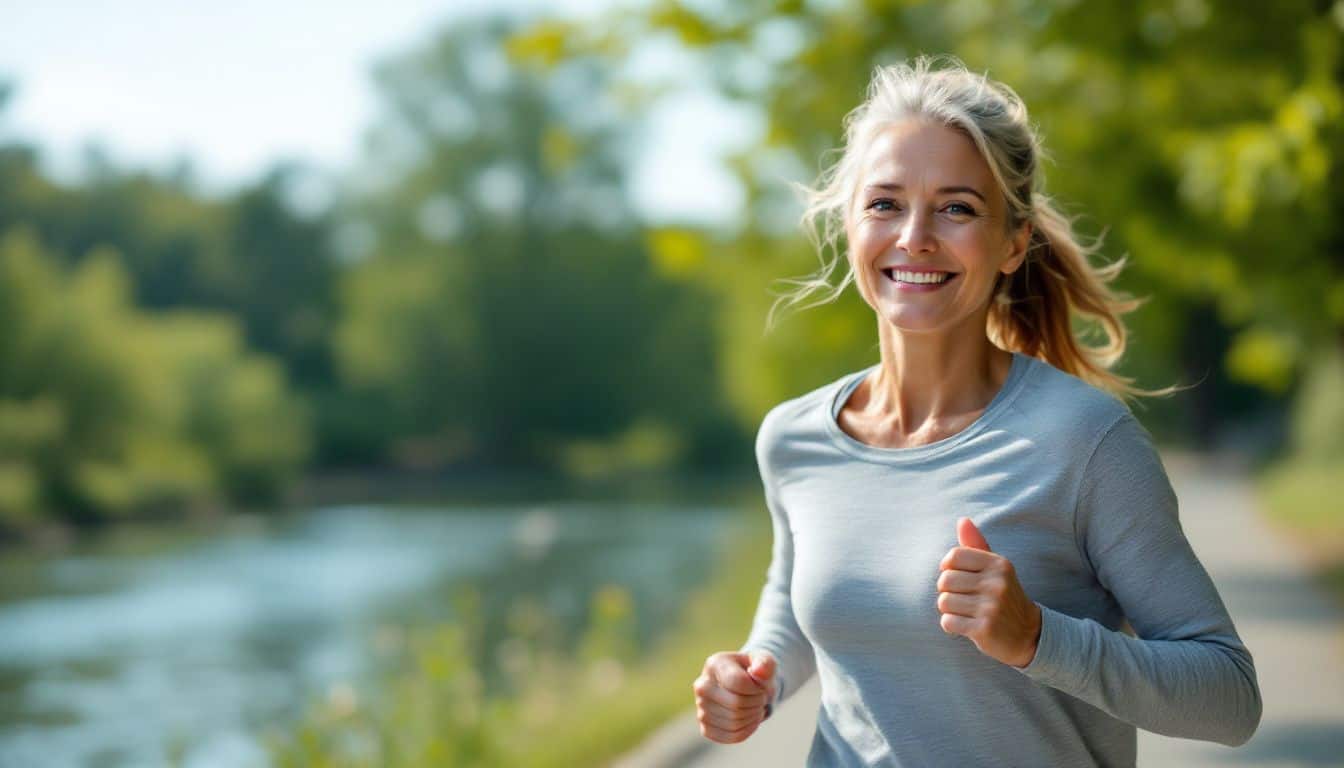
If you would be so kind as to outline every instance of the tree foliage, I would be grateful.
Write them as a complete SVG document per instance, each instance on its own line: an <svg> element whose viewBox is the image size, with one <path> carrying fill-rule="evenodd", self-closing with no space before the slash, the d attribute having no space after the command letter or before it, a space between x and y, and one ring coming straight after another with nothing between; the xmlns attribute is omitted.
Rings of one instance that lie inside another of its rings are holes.
<svg viewBox="0 0 1344 768"><path fill-rule="evenodd" d="M151 316L132 306L130 280L113 250L98 248L68 273L30 230L15 229L0 238L0 398L0 528L47 516L83 521L167 511L224 500L259 501L271 500L306 457L308 433L302 410L286 391L283 375L273 362L246 353L236 324L224 316L187 312Z"/></svg>
<svg viewBox="0 0 1344 768"><path fill-rule="evenodd" d="M304 462L433 468L457 464L592 473L667 466L719 468L750 465L750 438L766 409L876 359L875 317L854 291L765 328L776 295L820 264L795 223L801 210L787 181L812 181L840 144L843 116L861 101L873 67L924 53L951 53L1021 92L1047 145L1046 184L1086 236L1104 235L1103 258L1131 257L1119 289L1152 299L1130 318L1131 348L1120 368L1144 386L1198 384L1191 392L1149 405L1148 422L1161 438L1209 438L1256 413L1282 424L1288 401L1302 391L1294 445L1332 446L1314 413L1333 414L1328 386L1344 336L1344 220L1340 208L1344 68L1339 3L1302 0L1232 9L1200 0L805 2L790 0L685 3L663 0L590 19L461 17L374 71L380 106L359 166L338 182L333 208L305 213L294 202L307 171L286 163L239 191L212 199L196 192L189 164L166 176L124 171L91 149L82 183L58 183L43 171L36 148L12 141L0 145L0 321L0 509L10 522L45 515L89 520L232 497L267 498ZM630 172L659 98L672 91L707 87L760 115L761 134L726 159L745 196L741 219L728 228L644 221L630 205ZM671 48L686 58L676 72L652 81L638 63L649 50ZM12 90L0 85L0 116Z"/></svg>
<svg viewBox="0 0 1344 768"><path fill-rule="evenodd" d="M458 23L428 45L382 64L376 75L387 111L371 136L364 186L347 201L346 215L373 234L373 246L345 276L337 346L342 373L355 389L372 392L387 405L392 454L428 463L465 459L573 469L584 460L576 440L617 437L630 430L650 431L671 443L662 460L702 461L713 454L725 433L735 438L717 396L712 329L699 309L703 293L656 270L626 199L622 111L603 96L604 70L583 59L542 71L504 46L513 23L489 18Z"/></svg>
<svg viewBox="0 0 1344 768"><path fill-rule="evenodd" d="M745 306L760 307L762 288L775 278L801 275L817 265L783 212L800 210L787 193L785 178L810 182L841 139L841 118L861 101L873 68L924 53L950 53L1014 87L1026 99L1052 157L1045 167L1049 191L1064 201L1085 233L1105 235L1107 258L1130 254L1132 266L1118 287L1154 300L1131 321L1135 339L1124 369L1149 387L1179 382L1203 385L1170 403L1155 403L1163 425L1203 434L1287 393L1322 344L1338 344L1344 325L1344 229L1339 216L1344 68L1338 5L1304 1L1232 8L1198 0L1082 3L1070 0L806 3L787 0L695 5L664 0L645 7L619 9L600 25L539 22L530 40L563 39L551 48L605 58L617 70L647 43L673 38L713 76L713 85L724 97L758 108L766 126L758 141L730 160L749 202L743 234L721 250L729 273L702 273L722 295L732 370L771 372L743 387L738 404L759 413L772 402L828 380L874 356L871 312L857 299L798 318L761 346L753 319L733 319Z"/></svg>

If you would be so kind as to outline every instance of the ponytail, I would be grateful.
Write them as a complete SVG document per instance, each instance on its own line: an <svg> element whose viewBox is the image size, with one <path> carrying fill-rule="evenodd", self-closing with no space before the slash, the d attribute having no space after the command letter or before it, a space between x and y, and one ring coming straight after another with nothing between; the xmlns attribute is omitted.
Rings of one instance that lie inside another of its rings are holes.
<svg viewBox="0 0 1344 768"><path fill-rule="evenodd" d="M1128 333L1121 316L1139 308L1146 300L1120 295L1109 286L1126 266L1126 258L1095 268L1089 261L1099 248L1099 240L1085 246L1075 235L1072 224L1046 195L1033 192L1031 211L1032 231L1024 264L1011 274L1001 275L987 316L987 336L1001 348L1040 358L1057 368L1126 400L1142 396L1166 396L1180 390L1175 387L1147 390L1134 387L1132 378L1121 376L1111 370L1124 353ZM1097 347L1085 344L1072 326L1075 316L1102 329L1107 341Z"/></svg>

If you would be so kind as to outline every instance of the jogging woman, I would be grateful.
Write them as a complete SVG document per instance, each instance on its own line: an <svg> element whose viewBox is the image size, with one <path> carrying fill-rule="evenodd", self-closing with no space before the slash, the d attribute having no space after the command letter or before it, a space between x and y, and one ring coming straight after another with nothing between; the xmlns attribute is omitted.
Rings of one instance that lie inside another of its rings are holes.
<svg viewBox="0 0 1344 768"><path fill-rule="evenodd" d="M693 685L703 736L723 744L741 741L809 678L819 675L821 706L807 766L1044 766L1135 765L1136 729L1235 746L1248 741L1260 721L1261 699L1254 665L1214 585L1183 534L1175 495L1150 435L1130 411L1125 399L1151 394L1109 370L1126 347L1121 315L1139 305L1108 288L1124 261L1097 268L1038 181L1039 144L1022 101L1009 87L968 71L953 58L920 59L876 70L866 101L847 117L845 151L810 193L804 222L823 221L821 247L846 234L848 271L832 298L852 282L875 314L880 361L771 409L759 427L756 455L773 526L773 555L749 637L740 649L712 654ZM1079 316L1105 331L1107 344L1089 347L1074 332ZM822 276L804 286L803 294L827 284Z"/></svg>

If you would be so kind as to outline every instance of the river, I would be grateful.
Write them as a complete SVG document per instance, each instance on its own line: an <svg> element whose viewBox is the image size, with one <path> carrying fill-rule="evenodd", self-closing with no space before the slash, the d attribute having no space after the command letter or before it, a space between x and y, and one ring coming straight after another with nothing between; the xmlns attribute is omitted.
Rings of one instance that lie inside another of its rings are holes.
<svg viewBox="0 0 1344 768"><path fill-rule="evenodd" d="M485 614L499 616L521 600L542 606L572 633L583 625L590 596L605 585L620 585L634 600L640 636L648 640L664 629L689 591L705 578L724 535L741 526L744 516L733 505L571 501L483 506L457 503L330 506L269 517L230 517L206 530L186 525L114 530L45 556L16 551L0 554L0 766L264 766L269 763L259 733L300 716L312 701L368 671L373 647L406 629L452 619L452 595L463 587L478 589Z"/></svg>

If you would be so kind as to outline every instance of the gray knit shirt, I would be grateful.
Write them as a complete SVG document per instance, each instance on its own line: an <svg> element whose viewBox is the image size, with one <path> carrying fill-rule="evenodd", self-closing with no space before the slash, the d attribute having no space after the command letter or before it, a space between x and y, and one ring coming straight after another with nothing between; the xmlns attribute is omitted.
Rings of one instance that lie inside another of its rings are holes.
<svg viewBox="0 0 1344 768"><path fill-rule="evenodd" d="M1007 381L975 423L949 438L917 447L894 449L866 445L841 430L835 418L851 391L877 364L776 406L763 418L755 449L773 527L773 554L751 631L741 650L766 649L778 659L776 706L817 673L823 698L807 766L1128 766L1136 762L1136 729L1236 746L1248 740L1259 723L1262 705L1254 664L1210 578L1182 532L1177 500L1149 434L1121 401L1041 360L1015 352ZM981 653L970 639L943 632L936 602L940 560L958 543L954 521L969 515L994 551L1010 560L1024 590L1041 608L1042 626L1036 656L1025 668L1012 667Z"/></svg>

